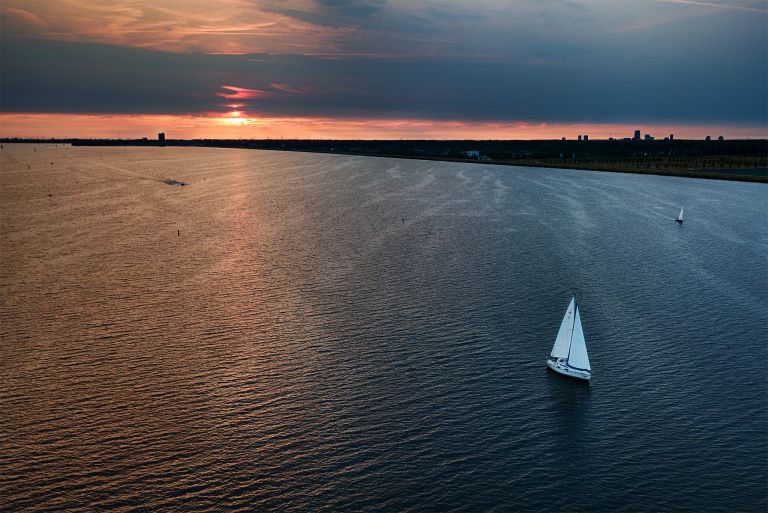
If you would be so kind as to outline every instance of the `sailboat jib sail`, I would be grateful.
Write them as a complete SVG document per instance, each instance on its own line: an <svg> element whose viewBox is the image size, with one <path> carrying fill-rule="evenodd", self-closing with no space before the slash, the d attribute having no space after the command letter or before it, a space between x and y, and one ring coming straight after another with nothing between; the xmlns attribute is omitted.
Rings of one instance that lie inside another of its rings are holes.
<svg viewBox="0 0 768 513"><path fill-rule="evenodd" d="M562 322L553 347L550 356L554 358L566 358L568 355L573 329L575 313L575 298L572 298Z"/></svg>
<svg viewBox="0 0 768 513"><path fill-rule="evenodd" d="M591 368L588 356L585 339L581 322L578 304L574 296L571 301L564 316L553 347L547 362L547 366L556 372L572 377L589 381L592 376Z"/></svg>

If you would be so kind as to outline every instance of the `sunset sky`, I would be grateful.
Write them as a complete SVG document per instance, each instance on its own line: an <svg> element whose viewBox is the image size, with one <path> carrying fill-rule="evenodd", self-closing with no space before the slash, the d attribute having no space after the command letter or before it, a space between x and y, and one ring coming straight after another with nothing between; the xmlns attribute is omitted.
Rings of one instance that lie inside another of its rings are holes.
<svg viewBox="0 0 768 513"><path fill-rule="evenodd" d="M538 138L631 136L635 128L660 136L675 132L676 137L768 137L768 0L521 0L515 1L315 0L1 0L2 42L0 61L0 137L154 137L163 130L169 138Z"/></svg>

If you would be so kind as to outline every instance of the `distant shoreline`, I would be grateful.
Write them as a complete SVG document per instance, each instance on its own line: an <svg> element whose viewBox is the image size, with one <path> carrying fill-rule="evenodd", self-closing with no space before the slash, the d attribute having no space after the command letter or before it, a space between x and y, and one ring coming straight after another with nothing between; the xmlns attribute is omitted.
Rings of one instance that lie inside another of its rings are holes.
<svg viewBox="0 0 768 513"><path fill-rule="evenodd" d="M527 161L505 161L466 159L443 157L411 156L395 154L374 154L332 151L275 149L270 151L276 151L314 153L385 158L476 164L481 164L514 167L537 167L541 168L606 172L662 176L667 176L738 181L758 183L768 183L768 167L736 169L737 168L715 169L708 171L701 169L653 169L625 168L621 169L615 168L592 166L593 167L572 165L570 166L558 165ZM749 171L755 174L738 174L744 171Z"/></svg>
<svg viewBox="0 0 768 513"><path fill-rule="evenodd" d="M207 139L187 140L171 139L162 141L145 139L36 139L2 138L0 143L70 144L74 146L203 147L284 151L464 163L580 170L752 182L757 183L768 183L768 139L736 140L664 140L654 141L632 140L595 140L585 141L563 140L327 140L270 139L254 140Z"/></svg>

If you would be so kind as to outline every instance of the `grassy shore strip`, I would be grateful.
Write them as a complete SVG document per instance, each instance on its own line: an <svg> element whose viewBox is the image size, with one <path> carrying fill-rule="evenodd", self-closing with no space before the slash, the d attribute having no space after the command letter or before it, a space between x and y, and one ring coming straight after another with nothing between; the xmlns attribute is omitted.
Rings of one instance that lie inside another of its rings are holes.
<svg viewBox="0 0 768 513"><path fill-rule="evenodd" d="M464 163L498 165L520 167L537 167L555 169L565 169L582 170L664 176L741 181L759 183L768 183L768 168L711 169L713 170L697 169L653 168L647 169L628 167L601 165L597 163L590 165L558 165L518 159L513 161L466 159L448 157L430 156L421 156L356 152L291 149L271 149L267 151L279 151L334 154L341 155L387 158Z"/></svg>

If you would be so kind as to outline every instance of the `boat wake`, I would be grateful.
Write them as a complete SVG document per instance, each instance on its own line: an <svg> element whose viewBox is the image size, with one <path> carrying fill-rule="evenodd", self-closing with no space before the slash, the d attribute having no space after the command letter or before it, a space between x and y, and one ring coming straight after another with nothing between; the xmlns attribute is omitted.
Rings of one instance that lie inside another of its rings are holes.
<svg viewBox="0 0 768 513"><path fill-rule="evenodd" d="M160 181L168 185L173 186L181 187L189 185L189 183L168 178L161 178Z"/></svg>

